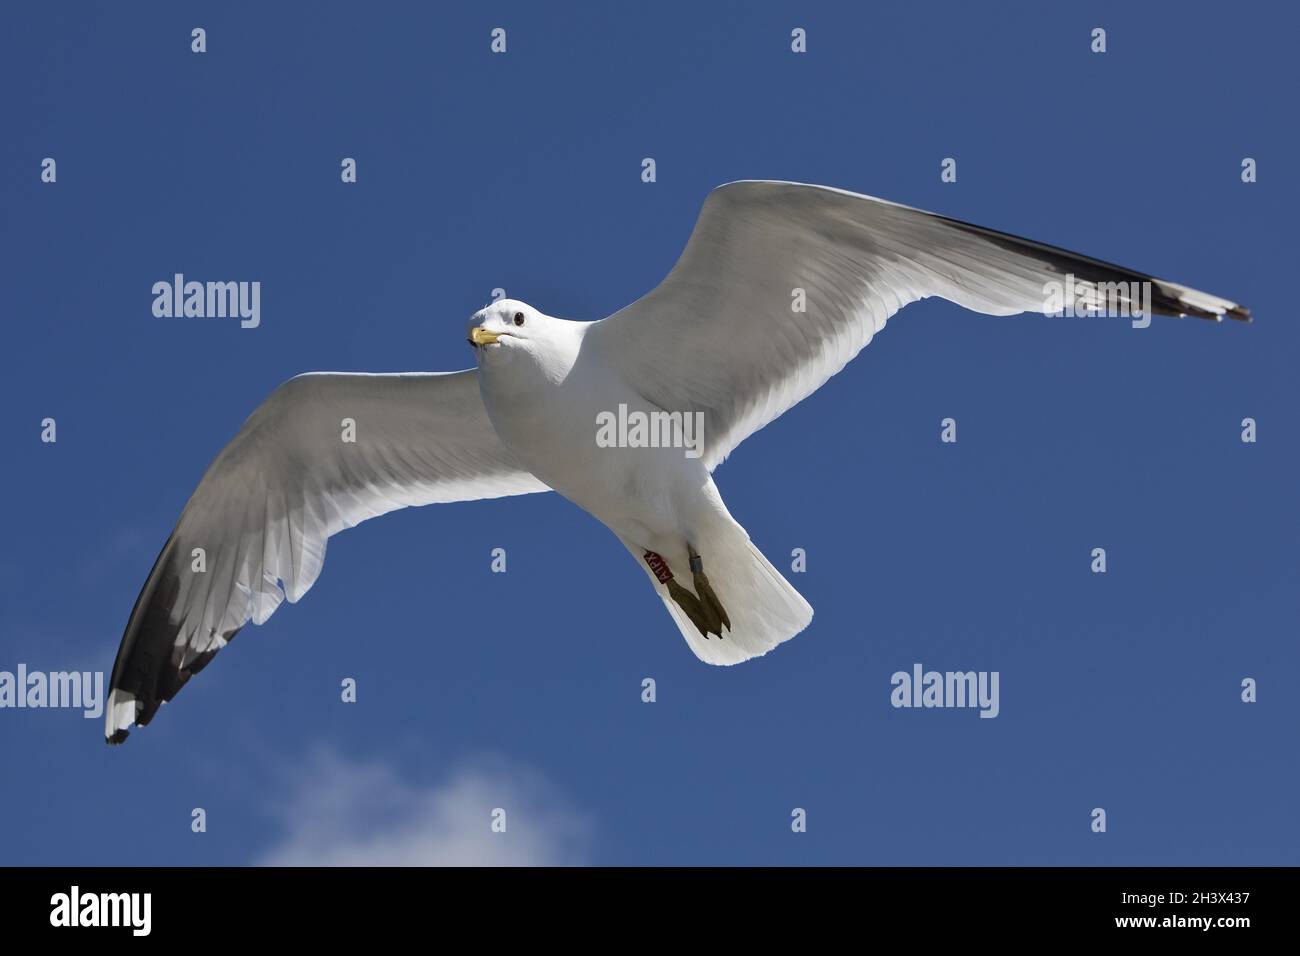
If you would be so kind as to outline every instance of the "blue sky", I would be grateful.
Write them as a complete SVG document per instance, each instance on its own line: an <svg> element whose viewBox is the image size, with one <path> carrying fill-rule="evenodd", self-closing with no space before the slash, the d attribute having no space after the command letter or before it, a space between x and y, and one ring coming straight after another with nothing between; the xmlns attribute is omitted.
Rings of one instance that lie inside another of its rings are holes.
<svg viewBox="0 0 1300 956"><path fill-rule="evenodd" d="M465 322L497 286L553 315L596 320L654 287L680 252L708 189L732 179L777 178L836 185L1047 241L1245 302L1253 325L1162 319L1141 332L1118 320L982 317L937 300L908 307L839 377L740 447L714 476L732 512L778 568L803 547L808 571L788 576L817 610L811 629L760 660L721 670L695 660L627 552L593 519L553 494L390 514L334 538L315 589L239 639L122 748L104 747L101 724L68 710L0 710L0 864L207 864L447 860L632 864L1296 864L1297 614L1298 324L1285 292L1294 274L1297 132L1280 102L1295 89L1295 12L1273 3L769 4L542 5L158 3L9 5L0 34L0 279L5 321L0 399L7 523L0 544L0 668L108 670L139 586L206 464L275 385L300 371L466 368ZM920 662L930 669L999 671L1001 715L892 709L890 675ZM173 275L262 282L262 325L153 317L150 287ZM509 810L507 834L488 834L488 812ZM791 28L807 29L808 54L789 52ZM340 183L341 158L357 158L358 183ZM958 443L939 443L943 417L958 420ZM489 53L489 31L507 29L507 53ZM1107 28L1108 53L1089 52L1093 27ZM339 702L342 678L358 680L358 703ZM1259 182L1241 183L1242 157L1258 160ZM208 53L189 52L193 27L207 29ZM1092 548L1107 549L1107 574L1089 572ZM42 418L57 419L57 444L40 442ZM42 158L57 159L57 183L40 183ZM1258 703L1240 702L1244 677L1258 680ZM1258 443L1239 440L1245 416L1258 420ZM508 549L508 573L489 572L496 547ZM1090 832L1092 808L1107 809L1107 833ZM642 158L656 159L658 182L640 182ZM952 156L959 181L940 182L940 160ZM792 808L807 810L808 832L791 832ZM207 833L190 832L194 807L207 810ZM640 701L642 678L657 680L657 702Z"/></svg>

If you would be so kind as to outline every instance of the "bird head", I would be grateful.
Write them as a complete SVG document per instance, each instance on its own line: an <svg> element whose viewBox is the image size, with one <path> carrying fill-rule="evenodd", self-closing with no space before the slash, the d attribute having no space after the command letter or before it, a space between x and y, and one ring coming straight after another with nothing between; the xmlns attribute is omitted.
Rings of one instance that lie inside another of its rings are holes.
<svg viewBox="0 0 1300 956"><path fill-rule="evenodd" d="M537 340L543 333L546 316L521 301L509 299L502 299L476 312L470 319L468 334L468 342L477 350L521 347L531 340Z"/></svg>
<svg viewBox="0 0 1300 956"><path fill-rule="evenodd" d="M563 381L576 360L583 332L589 323L564 320L543 313L519 300L502 299L476 312L471 318L467 337L476 354L477 365L498 390L504 388L527 392L532 387Z"/></svg>

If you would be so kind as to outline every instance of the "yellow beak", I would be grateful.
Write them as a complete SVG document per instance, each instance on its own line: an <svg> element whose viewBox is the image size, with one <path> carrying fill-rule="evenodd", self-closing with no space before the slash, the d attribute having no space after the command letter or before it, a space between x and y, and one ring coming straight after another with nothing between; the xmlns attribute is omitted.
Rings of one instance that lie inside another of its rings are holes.
<svg viewBox="0 0 1300 956"><path fill-rule="evenodd" d="M471 331L470 340L474 345L485 345L494 343L501 337L500 333L495 333L479 327L476 327Z"/></svg>

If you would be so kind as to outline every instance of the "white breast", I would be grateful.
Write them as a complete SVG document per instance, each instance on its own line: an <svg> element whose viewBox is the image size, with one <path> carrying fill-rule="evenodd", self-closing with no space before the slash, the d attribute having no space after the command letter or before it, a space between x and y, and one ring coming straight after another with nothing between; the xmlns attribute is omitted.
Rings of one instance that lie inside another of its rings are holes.
<svg viewBox="0 0 1300 956"><path fill-rule="evenodd" d="M524 356L499 356L511 361L494 362L495 355L484 356L480 384L488 414L501 439L526 468L566 498L583 508L620 534L642 536L647 528L657 534L675 532L690 514L709 478L702 460L688 457L683 447L629 447L623 442L602 445L597 439L609 417L644 415L662 411L644 400L606 366L593 362L580 348L579 338L565 368L556 375L556 365L526 361Z"/></svg>

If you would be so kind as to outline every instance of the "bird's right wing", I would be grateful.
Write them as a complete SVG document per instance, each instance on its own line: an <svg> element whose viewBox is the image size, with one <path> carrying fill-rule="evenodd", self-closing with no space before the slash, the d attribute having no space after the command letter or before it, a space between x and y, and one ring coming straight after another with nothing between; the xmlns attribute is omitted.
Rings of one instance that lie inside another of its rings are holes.
<svg viewBox="0 0 1300 956"><path fill-rule="evenodd" d="M1151 311L1164 314L1247 320L1249 312L1234 302L1062 249L867 196L826 187L784 182L737 182L718 187L708 196L684 252L662 283L633 304L590 327L584 343L646 399L669 413L703 414L704 462L712 470L745 438L812 393L856 355L901 307L933 295L982 313L1000 315L1049 310L1048 283L1057 283L1085 297L1117 295L1125 307L1132 289L1149 288ZM1060 306L1075 305L1079 296L1066 294Z"/></svg>
<svg viewBox="0 0 1300 956"><path fill-rule="evenodd" d="M476 372L380 374L312 373L290 379L261 404L207 470L157 560L135 604L112 670L105 736L115 744L125 739L131 723L147 724L161 703L169 700L250 620L262 624L286 597L294 603L311 587L322 567L328 536L370 518L402 507L547 491L547 486L521 467L499 440L482 404Z"/></svg>

